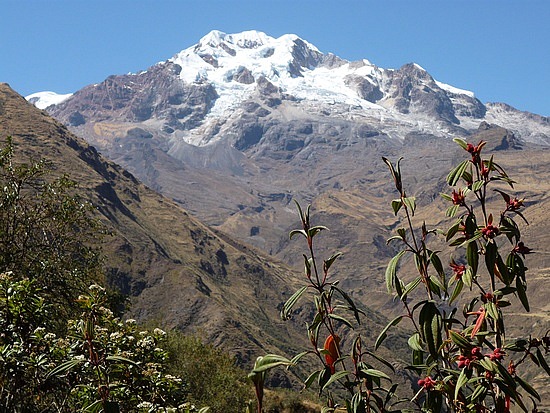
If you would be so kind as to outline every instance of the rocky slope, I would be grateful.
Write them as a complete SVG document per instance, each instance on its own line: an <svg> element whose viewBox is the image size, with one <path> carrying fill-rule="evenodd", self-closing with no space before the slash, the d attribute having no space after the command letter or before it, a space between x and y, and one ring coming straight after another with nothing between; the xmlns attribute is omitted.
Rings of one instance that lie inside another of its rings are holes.
<svg viewBox="0 0 550 413"><path fill-rule="evenodd" d="M221 236L192 217L172 201L156 193L142 184L130 173L99 155L94 148L72 134L62 125L28 103L5 84L0 84L0 137L13 136L16 156L20 159L46 159L51 162L55 177L65 173L78 182L78 193L97 207L98 215L112 235L103 240L109 281L131 297L131 316L160 323L167 328L177 328L189 333L194 333L236 355L244 362L266 352L277 352L288 354L302 342L295 325L278 321L278 307L296 282L288 268L271 260L226 236Z"/></svg>

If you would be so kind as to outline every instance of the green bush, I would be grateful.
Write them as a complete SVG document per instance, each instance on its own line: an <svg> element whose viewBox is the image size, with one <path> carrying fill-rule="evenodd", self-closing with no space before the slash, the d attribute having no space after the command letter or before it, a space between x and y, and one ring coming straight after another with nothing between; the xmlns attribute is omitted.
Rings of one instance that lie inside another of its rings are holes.
<svg viewBox="0 0 550 413"><path fill-rule="evenodd" d="M242 412L247 403L253 396L244 370L237 366L235 360L227 354L211 345L203 343L198 337L186 336L179 332L173 331L168 333L168 338L166 342L166 348L170 355L170 372L181 377L187 385L188 399L192 404L199 406L209 406L212 411L232 413Z"/></svg>

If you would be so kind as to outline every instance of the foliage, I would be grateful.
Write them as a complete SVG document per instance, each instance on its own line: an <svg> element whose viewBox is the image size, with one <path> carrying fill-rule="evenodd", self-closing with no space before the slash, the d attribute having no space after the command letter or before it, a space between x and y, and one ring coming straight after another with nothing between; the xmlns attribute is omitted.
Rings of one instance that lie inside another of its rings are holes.
<svg viewBox="0 0 550 413"><path fill-rule="evenodd" d="M80 297L79 302L83 310L80 318L69 321L69 331L67 335L59 337L49 329L49 310L51 305L47 304L34 280L17 280L10 274L0 274L0 321L4 326L0 342L0 402L9 412L40 411L74 412L155 411L161 408L181 405L179 411L188 411L183 405L185 398L185 388L182 379L166 373L168 353L159 346L164 342L166 333L156 328L152 333L138 330L134 319L123 322L104 306L107 297L104 289L96 285L91 285L89 294Z"/></svg>
<svg viewBox="0 0 550 413"><path fill-rule="evenodd" d="M45 160L18 163L14 162L14 151L12 141L8 138L7 145L0 152L0 272L11 272L18 277L25 277L35 282L35 286L40 288L49 301L56 304L50 308L52 321L59 320L63 326L74 304L74 300L90 283L101 279L101 263L99 251L91 246L91 240L98 237L101 231L98 222L90 216L91 206L73 193L76 183L65 176L54 179L50 177L51 168Z"/></svg>
<svg viewBox="0 0 550 413"><path fill-rule="evenodd" d="M498 214L493 215L488 209L489 188L500 182L507 184L512 188L514 183L492 157L484 159L482 152L485 142L474 145L459 139L454 139L470 156L448 173L447 182L453 189L451 194L441 194L451 205L445 213L456 220L443 235L451 247L456 247L456 254L449 260L450 276L444 268L439 252L428 248L428 239L436 230L428 230L424 222L417 231L412 225L416 206L415 198L406 196L400 169L400 159L395 165L385 158L400 197L392 201L392 208L396 216L401 210L405 218L405 227L396 229L397 235L387 241L401 243L404 249L389 261L386 271L386 282L389 292L394 292L403 305L405 313L392 321L379 336L376 346L380 345L387 335L389 329L404 320L410 320L414 331L408 340L413 363L408 368L419 375L419 390L413 399L423 411L439 412L443 409L458 412L509 412L513 403L524 411L528 411L527 397L531 398L534 411L540 396L527 380L518 375L516 367L530 360L550 374L544 355L550 348L550 337L506 340L503 308L510 306L509 296L516 295L525 310L529 312L525 258L532 250L524 245L516 218L527 222L521 211L525 201L514 197L498 187L494 189L504 201ZM412 279L405 279L397 267L406 255L412 256L418 274ZM425 297L418 298L422 289Z"/></svg>
<svg viewBox="0 0 550 413"><path fill-rule="evenodd" d="M307 244L308 254L304 254L304 272L305 284L292 295L283 306L281 313L283 319L290 318L294 307L305 294L310 292L313 300L315 311L311 324L307 325L307 333L311 347L290 360L276 355L268 355L258 358L252 371L249 376L254 383L258 400L257 411L261 413L263 406L263 385L266 373L273 368L279 366L293 366L307 355L317 360L320 368L314 371L305 379L304 384L306 389L316 384L319 396L326 395L326 404L322 413L335 411L338 406L334 393L334 389L344 389L346 395L343 401L347 412L388 411L397 401L394 396L396 386L391 384L390 377L384 372L374 367L379 364L384 364L388 370L393 370L392 365L383 360L374 353L364 347L362 337L353 333L354 325L359 324L364 313L356 306L352 298L340 287L338 281L332 279L330 272L332 266L341 254L337 252L320 264L315 255L314 237L328 228L321 226L313 226L310 221L310 207L304 211L297 202L302 228L291 231L290 237L303 236ZM340 338L345 337L345 341Z"/></svg>
<svg viewBox="0 0 550 413"><path fill-rule="evenodd" d="M246 379L246 373L236 365L235 359L222 351L208 344L204 344L198 337L186 336L179 332L173 331L168 333L167 339L164 346L170 354L168 365L171 373L181 377L187 385L188 401L195 405L202 406L209 406L212 411L232 413L241 412L249 399L253 397Z"/></svg>
<svg viewBox="0 0 550 413"><path fill-rule="evenodd" d="M378 348L390 334L390 330L405 320L409 321L413 331L408 340L412 363L407 368L418 376L416 393L407 404L423 412L509 412L514 404L527 413L529 403L535 413L540 396L528 381L518 374L517 367L530 361L550 375L550 371L545 356L550 350L550 335L511 340L506 337L503 308L512 305L509 298L515 294L525 311L529 311L525 257L533 251L524 244L516 217L527 223L522 211L524 200L510 195L501 186L493 189L503 201L499 214L489 212L489 190L496 184L508 184L512 189L514 183L492 157L482 157L483 142L474 145L459 139L454 139L470 156L448 173L447 182L453 188L451 194L441 194L451 205L445 214L455 220L446 232L430 229L423 223L417 228L413 227L417 200L405 193L399 159L395 165L384 157L400 197L390 202L394 215L403 214L405 223L387 243L401 243L402 248L388 263L385 274L387 288L403 305L404 313L394 318L379 334L374 350ZM329 270L340 254L336 253L320 265L314 255L313 238L327 227L310 225L310 207L304 212L298 204L302 228L290 232L290 238L299 235L306 239L309 254L304 255L305 284L288 299L281 312L283 319L290 318L294 307L307 292L312 292L316 313L306 330L312 347L291 360L275 355L260 356L249 376L255 384L258 401L257 411L262 412L263 384L267 370L282 365L291 367L306 355L313 355L323 367L312 372L304 381L306 389L317 382L319 395L326 394L327 402L322 412L335 411L337 404L331 389L338 385L348 390L342 404L348 413L403 411L397 410L396 385L384 388L389 378L384 372L374 369L373 360L392 366L364 347L360 336L353 334L354 323L360 323L362 313L347 294L330 277ZM449 270L445 270L440 252L427 245L440 233L456 252L449 258ZM410 277L411 271L399 268L401 263L413 262L417 275ZM350 348L346 354L344 343Z"/></svg>

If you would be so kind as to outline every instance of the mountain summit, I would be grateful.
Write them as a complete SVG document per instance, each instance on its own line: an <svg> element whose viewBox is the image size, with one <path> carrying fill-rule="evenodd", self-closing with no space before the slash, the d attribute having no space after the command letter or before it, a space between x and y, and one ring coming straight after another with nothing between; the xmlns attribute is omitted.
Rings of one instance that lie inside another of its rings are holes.
<svg viewBox="0 0 550 413"><path fill-rule="evenodd" d="M299 36L289 34L274 38L257 31L228 34L213 30L195 44L139 73L110 76L102 82L85 87L59 103L47 107L47 111L114 161L124 166L151 187L176 201L203 220L273 254L278 252L295 217L290 202L294 195L310 201L331 188L346 192L359 186L371 192L364 182L374 182L380 168L380 157L393 153L419 155L420 147L427 146L425 153L447 151L452 137L468 138L487 125L497 125L507 130L499 135L497 147L519 147L522 143L550 145L550 118L519 111L505 104L482 103L470 92L439 82L418 64L408 63L397 69L383 69L365 59L353 62L322 52ZM423 163L433 168L433 156Z"/></svg>

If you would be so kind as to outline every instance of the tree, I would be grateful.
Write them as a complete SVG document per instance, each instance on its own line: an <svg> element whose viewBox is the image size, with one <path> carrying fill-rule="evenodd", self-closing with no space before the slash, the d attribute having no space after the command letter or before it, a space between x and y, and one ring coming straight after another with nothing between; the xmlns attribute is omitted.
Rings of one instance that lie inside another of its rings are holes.
<svg viewBox="0 0 550 413"><path fill-rule="evenodd" d="M101 256L99 249L94 247L92 242L102 231L99 223L91 214L92 206L80 198L74 191L77 184L66 176L51 178L51 166L44 160L16 163L14 159L14 149L12 141L8 138L6 147L0 151L0 272L12 272L14 276L31 279L53 305L50 310L52 321L59 321L60 326L64 325L74 305L74 300L90 283L102 280Z"/></svg>

